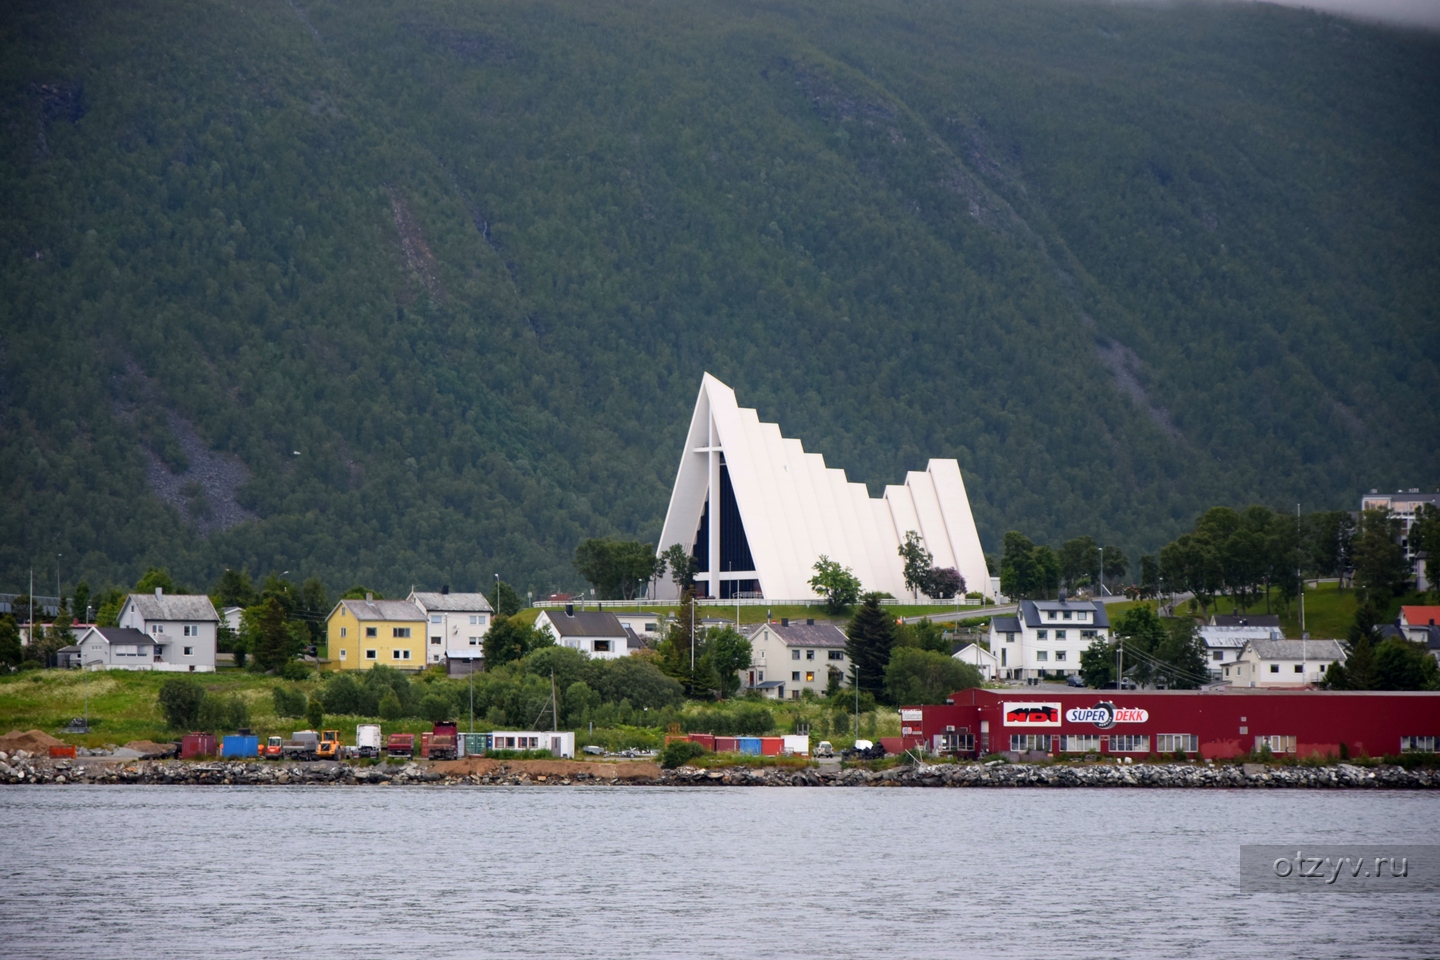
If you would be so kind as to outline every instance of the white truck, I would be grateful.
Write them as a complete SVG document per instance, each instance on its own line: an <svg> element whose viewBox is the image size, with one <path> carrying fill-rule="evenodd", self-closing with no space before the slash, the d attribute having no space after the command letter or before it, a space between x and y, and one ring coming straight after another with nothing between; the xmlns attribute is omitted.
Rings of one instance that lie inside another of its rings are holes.
<svg viewBox="0 0 1440 960"><path fill-rule="evenodd" d="M362 758L372 758L380 756L382 747L381 726L377 724L358 724L356 730L356 738L355 755Z"/></svg>

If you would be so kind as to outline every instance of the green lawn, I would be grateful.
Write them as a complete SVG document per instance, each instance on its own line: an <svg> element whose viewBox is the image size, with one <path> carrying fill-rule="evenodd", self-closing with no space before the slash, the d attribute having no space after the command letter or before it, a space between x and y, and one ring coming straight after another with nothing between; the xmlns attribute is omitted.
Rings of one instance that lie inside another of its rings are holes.
<svg viewBox="0 0 1440 960"><path fill-rule="evenodd" d="M1305 629L1314 639L1344 639L1355 615L1357 605L1355 590L1348 588L1341 591L1336 583L1323 582L1316 587L1307 586L1305 593ZM1287 637L1297 639L1302 635L1297 598L1291 597L1288 604L1284 604L1278 591L1271 591L1269 612L1279 614L1283 631ZM1212 613L1227 614L1237 612L1235 603L1229 597L1219 597L1210 609ZM1267 612L1264 596L1239 612L1262 614ZM1398 611L1399 599L1393 605L1395 609L1387 612L1391 618Z"/></svg>

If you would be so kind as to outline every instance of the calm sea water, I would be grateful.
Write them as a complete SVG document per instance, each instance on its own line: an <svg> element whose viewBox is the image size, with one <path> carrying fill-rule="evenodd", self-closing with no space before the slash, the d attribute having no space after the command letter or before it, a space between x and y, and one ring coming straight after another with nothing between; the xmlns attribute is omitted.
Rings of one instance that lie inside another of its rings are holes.
<svg viewBox="0 0 1440 960"><path fill-rule="evenodd" d="M1236 875L1240 843L1435 841L1440 795L1413 793L1210 791L829 789L68 787L0 789L0 957L22 958L376 957L1047 957L1433 957L1440 953L1440 904L1434 895L1276 895L1242 893Z"/></svg>

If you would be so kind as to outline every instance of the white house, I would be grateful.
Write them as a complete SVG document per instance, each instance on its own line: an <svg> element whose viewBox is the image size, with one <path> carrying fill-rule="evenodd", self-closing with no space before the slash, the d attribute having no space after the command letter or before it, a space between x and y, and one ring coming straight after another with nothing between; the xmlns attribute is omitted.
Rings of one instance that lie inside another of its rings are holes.
<svg viewBox="0 0 1440 960"><path fill-rule="evenodd" d="M1223 679L1233 687L1301 687L1317 684L1322 681L1329 666L1336 662L1344 663L1345 651L1337 640L1248 640L1238 658L1223 666Z"/></svg>
<svg viewBox="0 0 1440 960"><path fill-rule="evenodd" d="M491 751L510 750L548 750L553 757L574 759L574 731L495 731L491 736Z"/></svg>
<svg viewBox="0 0 1440 960"><path fill-rule="evenodd" d="M594 657L617 658L629 656L631 635L614 614L603 611L575 612L573 605L568 605L562 610L543 610L536 619L535 627L549 634L556 644L584 651Z"/></svg>
<svg viewBox="0 0 1440 960"><path fill-rule="evenodd" d="M846 636L840 628L829 622L816 623L812 618L802 623L785 618L776 623L770 622L760 625L749 634L752 651L751 667L742 675L742 686L760 691L762 695L778 699L799 699L806 689L822 696L826 693L831 668L835 669L842 679L849 676L850 665L845 651Z"/></svg>
<svg viewBox="0 0 1440 960"><path fill-rule="evenodd" d="M89 669L112 669L157 670L156 642L152 637L135 629L114 627L106 628L92 626L80 633L73 647L74 652L67 655L67 664Z"/></svg>
<svg viewBox="0 0 1440 960"><path fill-rule="evenodd" d="M999 661L995 654L975 643L966 645L953 654L954 659L970 664L978 669L984 679L988 681L996 678L999 671Z"/></svg>
<svg viewBox="0 0 1440 960"><path fill-rule="evenodd" d="M698 561L697 587L705 596L810 600L818 597L809 583L820 555L851 569L867 590L886 591L897 597L909 595L898 549L909 531L918 534L937 567L958 569L969 590L986 592L991 583L960 469L955 459L931 459L924 471L910 471L902 484L887 486L882 498L871 498L865 484L848 481L844 470L827 467L823 455L806 452L800 441L783 437L778 424L761 422L755 409L739 407L733 390L707 372L703 378L680 461L657 552L679 544ZM678 597L678 586L669 578L657 584L657 595L665 600Z"/></svg>
<svg viewBox="0 0 1440 960"><path fill-rule="evenodd" d="M1030 679L1044 673L1050 676L1067 676L1080 673L1080 655L1097 640L1104 641L1110 637L1110 625L1105 605L1093 600L1021 600L1016 616L992 618L989 637L991 653L999 658L996 667L1000 679Z"/></svg>
<svg viewBox="0 0 1440 960"><path fill-rule="evenodd" d="M665 622L664 618L656 612L628 613L615 612L615 616L623 626L627 628L638 638L646 643L654 643L660 640Z"/></svg>
<svg viewBox="0 0 1440 960"><path fill-rule="evenodd" d="M464 675L483 666L483 639L493 619L493 608L482 593L451 593L447 585L438 592L411 591L407 599L421 610L427 622L426 663L431 664L446 663L450 675Z"/></svg>
<svg viewBox="0 0 1440 960"><path fill-rule="evenodd" d="M165 595L162 588L156 588L153 594L129 594L117 618L117 627L138 631L149 638L154 648L150 669L165 671L214 672L216 663L219 617L207 595Z"/></svg>
<svg viewBox="0 0 1440 960"><path fill-rule="evenodd" d="M1284 639L1278 614L1240 614L1212 615L1209 623L1199 628L1199 634L1206 647L1206 656L1209 672L1217 679L1223 678L1223 668L1226 663L1233 663L1238 657L1246 642L1250 640L1261 640Z"/></svg>

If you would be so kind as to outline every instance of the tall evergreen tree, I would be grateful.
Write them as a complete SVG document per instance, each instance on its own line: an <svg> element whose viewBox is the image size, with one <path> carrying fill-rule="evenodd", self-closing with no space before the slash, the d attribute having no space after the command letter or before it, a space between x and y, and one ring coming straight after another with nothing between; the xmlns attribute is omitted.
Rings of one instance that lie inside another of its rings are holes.
<svg viewBox="0 0 1440 960"><path fill-rule="evenodd" d="M891 617L879 604L879 595L872 593L866 595L848 625L846 651L855 669L860 689L879 698L883 694L885 674L896 639L895 625Z"/></svg>

